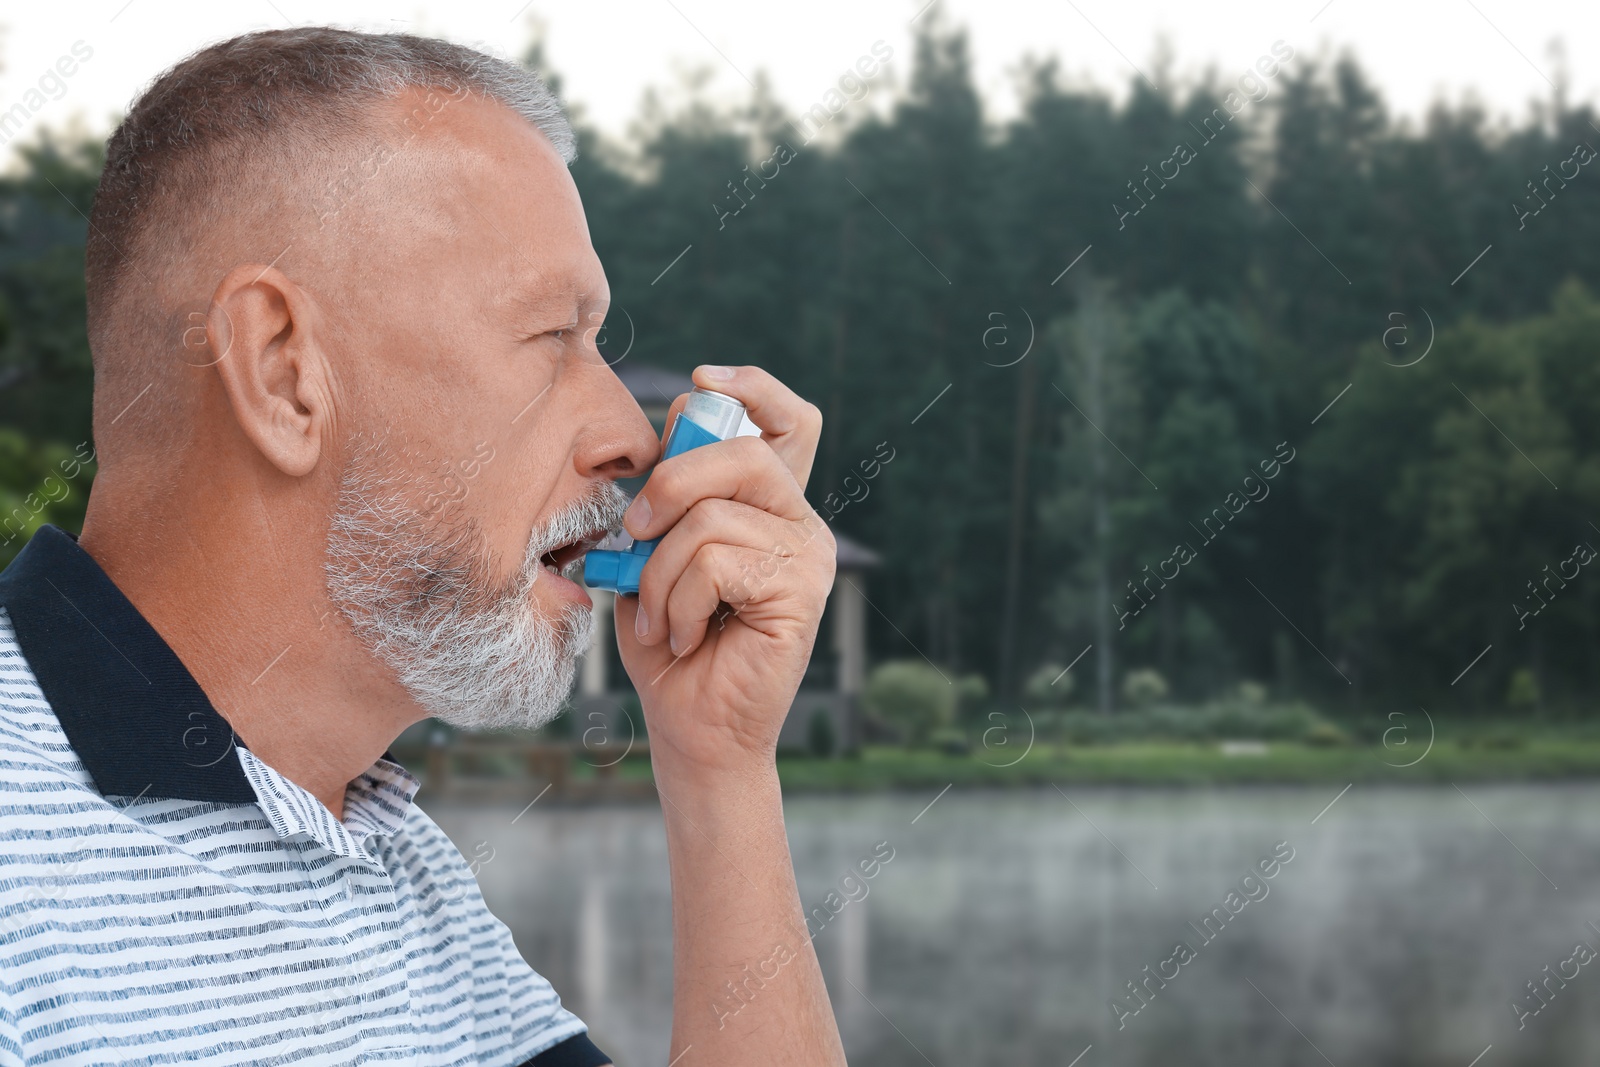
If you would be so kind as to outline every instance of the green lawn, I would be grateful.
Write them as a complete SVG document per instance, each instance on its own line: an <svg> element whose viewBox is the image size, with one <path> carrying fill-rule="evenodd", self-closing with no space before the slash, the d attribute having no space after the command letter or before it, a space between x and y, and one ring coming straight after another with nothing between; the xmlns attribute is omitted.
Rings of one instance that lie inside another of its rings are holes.
<svg viewBox="0 0 1600 1067"><path fill-rule="evenodd" d="M1600 739L1533 737L1514 747L1467 747L1439 741L1419 763L1406 769L1388 765L1416 759L1416 753L1397 752L1378 746L1313 747L1293 742L1271 743L1264 755L1224 755L1217 745L1148 741L1099 746L1062 747L1038 745L1013 767L990 766L1002 760L991 751L962 756L885 747L864 749L859 757L824 760L785 755L778 764L786 790L861 790L954 785L992 786L1055 783L1084 783L1197 786L1216 784L1381 781L1399 783L1555 779L1600 777Z"/></svg>

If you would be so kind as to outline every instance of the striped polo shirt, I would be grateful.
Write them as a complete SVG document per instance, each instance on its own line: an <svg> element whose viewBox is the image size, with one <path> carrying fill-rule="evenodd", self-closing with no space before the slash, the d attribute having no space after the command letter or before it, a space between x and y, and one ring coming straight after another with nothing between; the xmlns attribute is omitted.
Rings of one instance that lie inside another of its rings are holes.
<svg viewBox="0 0 1600 1067"><path fill-rule="evenodd" d="M347 787L344 819L246 749L169 646L69 533L45 525L0 576L0 1064L447 1064L591 1067L608 1062L547 982L521 959L507 927L488 911L464 856L413 800L419 781L386 755Z"/></svg>

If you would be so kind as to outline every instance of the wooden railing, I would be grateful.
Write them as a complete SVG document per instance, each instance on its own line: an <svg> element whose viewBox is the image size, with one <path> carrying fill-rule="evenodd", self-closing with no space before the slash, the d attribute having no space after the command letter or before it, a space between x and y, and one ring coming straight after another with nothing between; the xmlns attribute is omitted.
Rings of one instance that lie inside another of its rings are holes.
<svg viewBox="0 0 1600 1067"><path fill-rule="evenodd" d="M623 764L649 759L649 745L641 740L630 745L612 744L577 745L547 742L522 742L465 736L444 745L432 745L410 752L395 751L403 764L420 769L424 788L433 796L492 790L499 786L513 787L520 795L531 784L547 783L550 796L595 798L654 795L651 781L619 773ZM520 773L507 776L504 772L506 757L511 757Z"/></svg>

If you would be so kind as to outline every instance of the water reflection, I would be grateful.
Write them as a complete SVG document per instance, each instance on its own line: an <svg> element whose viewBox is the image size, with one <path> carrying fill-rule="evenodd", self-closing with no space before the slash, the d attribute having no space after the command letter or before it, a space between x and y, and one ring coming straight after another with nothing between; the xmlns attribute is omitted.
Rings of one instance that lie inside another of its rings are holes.
<svg viewBox="0 0 1600 1067"><path fill-rule="evenodd" d="M1589 1064L1600 1054L1600 960L1572 975L1575 942L1599 948L1600 827L1592 816L1600 787L1584 785L1395 789L1357 785L1313 824L1337 788L1182 791L1100 790L948 794L913 826L929 796L800 797L786 807L803 902L814 916L815 942L852 1062L890 1065L1067 1064L1091 1045L1079 1067L1107 1064L1469 1064ZM665 844L656 810L641 806L578 810L539 806L512 825L516 810L427 805L458 844L487 838L497 855L478 875L486 897L515 933L521 950L590 1024L598 1042L626 1065L664 1063L671 1008L671 936ZM1280 841L1295 852L1261 891L1242 881ZM883 841L894 857L863 880L859 864ZM1194 950L1192 961L1168 964L1179 941Z"/></svg>

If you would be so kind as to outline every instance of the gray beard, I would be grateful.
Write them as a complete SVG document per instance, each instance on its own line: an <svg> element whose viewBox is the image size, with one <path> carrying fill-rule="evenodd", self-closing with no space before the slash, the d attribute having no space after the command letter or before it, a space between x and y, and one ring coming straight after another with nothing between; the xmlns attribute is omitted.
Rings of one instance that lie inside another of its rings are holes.
<svg viewBox="0 0 1600 1067"><path fill-rule="evenodd" d="M591 609L569 604L554 621L541 615L531 594L536 582L549 575L540 561L541 555L598 527L615 528L629 499L612 481L596 482L594 494L561 509L533 530L518 572L498 581L478 523L428 519L408 501L423 498L400 474L381 443L359 446L347 465L329 532L325 568L330 599L371 654L394 671L399 683L425 712L459 729L538 728L560 715L574 681L577 658L588 649L592 626Z"/></svg>

